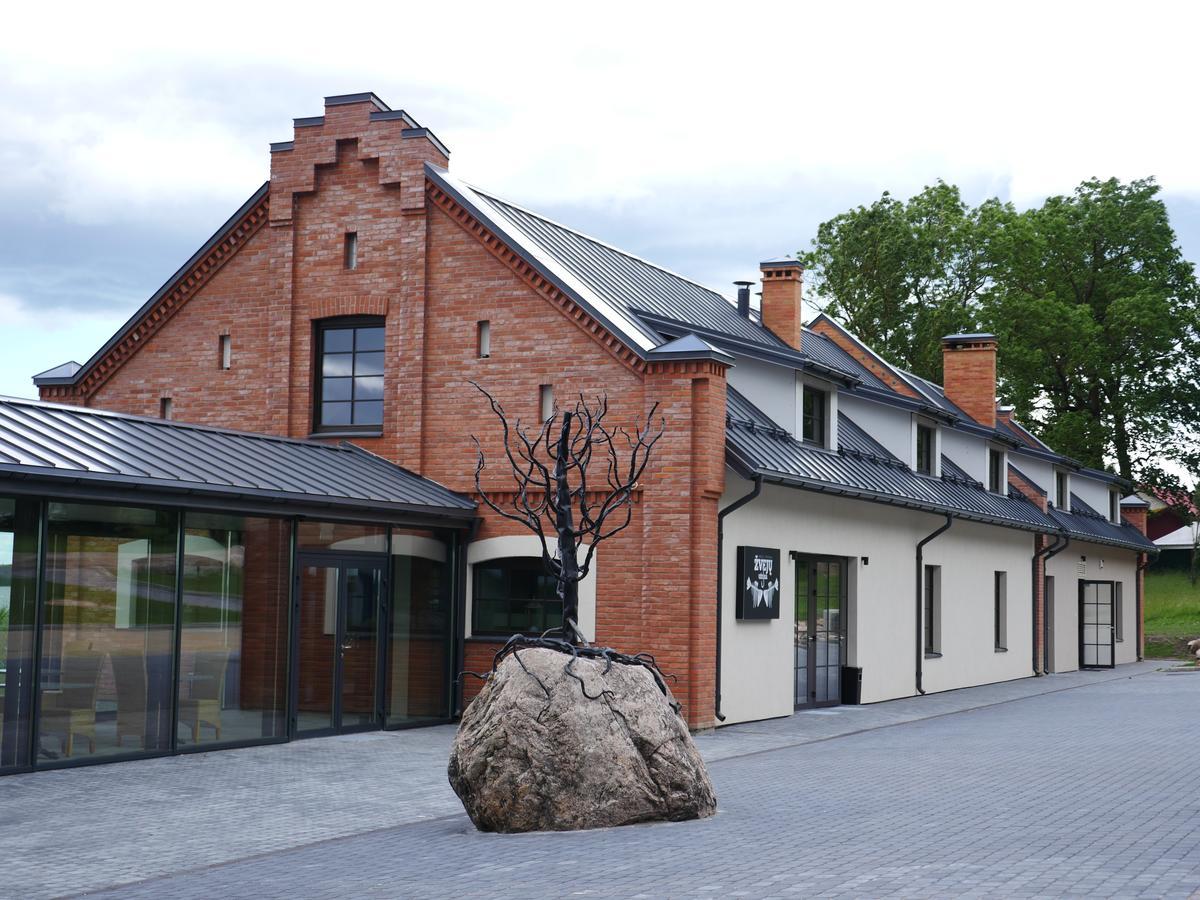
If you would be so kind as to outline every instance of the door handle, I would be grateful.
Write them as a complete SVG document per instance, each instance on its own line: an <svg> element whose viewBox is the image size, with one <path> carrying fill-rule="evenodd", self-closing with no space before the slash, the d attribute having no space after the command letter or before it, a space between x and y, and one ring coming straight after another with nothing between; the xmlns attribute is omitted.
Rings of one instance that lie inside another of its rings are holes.
<svg viewBox="0 0 1200 900"><path fill-rule="evenodd" d="M353 649L353 645L350 641L339 645L339 648L343 653L352 649Z"/></svg>

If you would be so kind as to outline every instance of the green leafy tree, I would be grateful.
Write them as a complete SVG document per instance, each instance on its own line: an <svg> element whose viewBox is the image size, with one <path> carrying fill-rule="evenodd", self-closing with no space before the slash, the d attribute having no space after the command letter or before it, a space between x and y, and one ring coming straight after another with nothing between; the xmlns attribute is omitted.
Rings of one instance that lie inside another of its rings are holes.
<svg viewBox="0 0 1200 900"><path fill-rule="evenodd" d="M1131 479L1158 460L1187 454L1200 413L1200 321L1197 314L1197 287L1192 265L1183 259L1155 182L1149 178L1126 184L1114 179L1083 182L1072 195L1051 197L1042 206L1017 215L987 236L992 283L981 299L982 321L1000 337L999 369L1002 395L1050 446L1089 465L1102 468L1112 458L1120 475Z"/></svg>
<svg viewBox="0 0 1200 900"><path fill-rule="evenodd" d="M1011 207L992 199L974 209L964 203L957 188L939 181L904 203L886 193L869 207L859 206L821 225L809 251L799 255L808 273L813 302L894 363L924 377L940 381L942 372L940 340L943 335L977 328L981 294L990 283L990 263L987 252L990 235L1015 215Z"/></svg>

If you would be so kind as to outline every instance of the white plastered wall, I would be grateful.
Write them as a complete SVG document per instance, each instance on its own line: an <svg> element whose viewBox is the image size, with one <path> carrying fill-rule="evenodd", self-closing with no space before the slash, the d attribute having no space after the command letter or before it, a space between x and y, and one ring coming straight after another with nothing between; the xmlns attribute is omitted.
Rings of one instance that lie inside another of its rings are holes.
<svg viewBox="0 0 1200 900"><path fill-rule="evenodd" d="M1115 663L1120 664L1136 661L1138 652L1136 582L1137 555L1133 552L1109 546L1085 543L1073 539L1066 549L1049 560L1046 566L1046 574L1054 577L1053 642L1053 672L1067 672L1079 669L1079 582L1084 581L1112 581L1122 583L1122 623L1124 640L1115 642Z"/></svg>
<svg viewBox="0 0 1200 900"><path fill-rule="evenodd" d="M774 421L780 427L795 435L798 417L795 386L796 374L793 369L739 357L736 365L728 370L728 383Z"/></svg>
<svg viewBox="0 0 1200 900"><path fill-rule="evenodd" d="M868 703L915 694L915 543L945 522L941 516L767 484L760 496L725 519L722 567L722 708L727 724L788 715L794 710L795 568L788 551L847 557L849 592L847 664L863 667L862 702ZM951 530L926 546L926 563L942 566L943 658L924 661L926 691L937 691L1031 675L1031 560L1034 545L1030 533L958 521ZM781 612L778 620L741 621L736 618L736 551L742 545L773 547L781 550ZM995 654L993 640L993 571L1008 571L1009 652ZM752 484L729 471L723 507L749 492Z"/></svg>
<svg viewBox="0 0 1200 900"><path fill-rule="evenodd" d="M840 408L852 421L899 459L911 465L915 440L912 415L909 411L862 399L851 394L843 394L839 398Z"/></svg>
<svg viewBox="0 0 1200 900"><path fill-rule="evenodd" d="M467 548L466 609L465 636L469 638L472 634L471 612L472 608L474 575L473 566L477 563L500 558L517 557L529 557L542 558L541 540L535 535L514 535L497 537L473 542ZM596 583L601 551L599 547L592 559L589 574L578 584L579 616L579 629L589 641L595 639L596 617Z"/></svg>
<svg viewBox="0 0 1200 900"><path fill-rule="evenodd" d="M1109 514L1109 496L1111 487L1109 483L1095 479L1079 473L1072 473L1071 480L1071 491L1101 515L1107 518Z"/></svg>
<svg viewBox="0 0 1200 900"><path fill-rule="evenodd" d="M940 431L942 436L942 452L952 461L977 481L986 484L988 476L987 442L978 437L944 426Z"/></svg>

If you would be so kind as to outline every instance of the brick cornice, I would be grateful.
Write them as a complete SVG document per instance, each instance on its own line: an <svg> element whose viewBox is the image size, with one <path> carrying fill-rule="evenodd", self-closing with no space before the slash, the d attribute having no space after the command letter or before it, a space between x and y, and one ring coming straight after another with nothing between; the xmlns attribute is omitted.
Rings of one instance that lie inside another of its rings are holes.
<svg viewBox="0 0 1200 900"><path fill-rule="evenodd" d="M86 398L101 386L174 315L183 304L209 281L224 264L267 223L269 211L269 192L230 228L202 259L177 277L156 303L128 328L117 343L102 357L91 366L75 385L69 387L63 394Z"/></svg>
<svg viewBox="0 0 1200 900"><path fill-rule="evenodd" d="M496 235L449 195L433 184L427 188L431 201L465 231L473 236L496 258L503 263L536 292L559 309L580 328L605 348L615 358L632 371L642 374L647 372L647 362L626 346L624 342L539 272L504 241Z"/></svg>
<svg viewBox="0 0 1200 900"><path fill-rule="evenodd" d="M910 398L923 399L920 394L874 356L852 340L843 332L825 319L818 319L808 326L810 330L831 340L840 348L865 367L892 390Z"/></svg>

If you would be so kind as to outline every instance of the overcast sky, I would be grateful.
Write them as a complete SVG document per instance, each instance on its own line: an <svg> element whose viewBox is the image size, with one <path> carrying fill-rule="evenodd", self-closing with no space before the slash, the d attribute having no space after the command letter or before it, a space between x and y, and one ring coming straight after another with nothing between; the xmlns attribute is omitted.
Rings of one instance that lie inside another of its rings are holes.
<svg viewBox="0 0 1200 900"><path fill-rule="evenodd" d="M1200 260L1200 128L1195 61L1200 15L1181 4L1129 3L855 4L656 4L425 4L292 4L259 10L247 2L183 13L175 4L42 4L7 8L0 50L0 394L34 396L30 375L70 359L84 362L269 175L268 142L292 138L291 118L321 114L324 95L370 90L432 129L452 150L451 167L460 177L728 293L731 280L757 276L757 261L807 246L820 222L888 191L905 198L938 178L958 184L970 203L994 195L1028 207L1089 177L1158 178L1187 259Z"/></svg>

